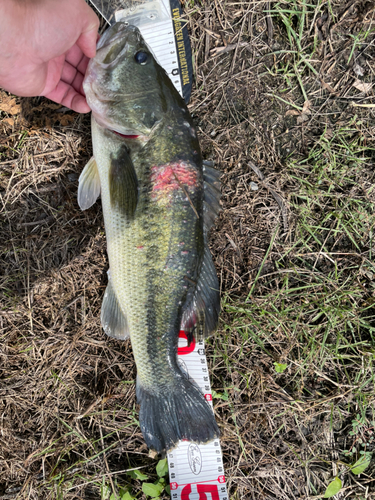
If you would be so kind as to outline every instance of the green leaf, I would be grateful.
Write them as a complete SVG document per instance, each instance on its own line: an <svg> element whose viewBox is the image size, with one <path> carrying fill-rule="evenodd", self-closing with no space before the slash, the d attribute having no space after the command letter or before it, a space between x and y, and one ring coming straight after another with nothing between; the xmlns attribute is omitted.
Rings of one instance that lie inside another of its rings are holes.
<svg viewBox="0 0 375 500"><path fill-rule="evenodd" d="M227 401L229 399L229 395L227 391L224 392L224 394L216 392L217 391L212 390L212 398L215 399L222 399L223 401Z"/></svg>
<svg viewBox="0 0 375 500"><path fill-rule="evenodd" d="M351 472L356 475L361 474L369 465L371 461L372 457L372 453L370 452L365 452L359 459L358 461L354 463L351 467Z"/></svg>
<svg viewBox="0 0 375 500"><path fill-rule="evenodd" d="M142 491L147 495L153 498L157 498L160 495L164 488L160 483L152 484L154 483L143 483L142 486Z"/></svg>
<svg viewBox="0 0 375 500"><path fill-rule="evenodd" d="M140 470L136 469L134 470L128 471L127 474L128 475L134 479L137 479L143 481L148 479L148 476L142 473Z"/></svg>
<svg viewBox="0 0 375 500"><path fill-rule="evenodd" d="M121 500L132 500L136 499L136 497L131 495L128 491L126 493L121 496Z"/></svg>
<svg viewBox="0 0 375 500"><path fill-rule="evenodd" d="M163 477L167 475L168 473L168 465L167 458L164 459L159 461L156 467L156 471L158 476L161 477Z"/></svg>
<svg viewBox="0 0 375 500"><path fill-rule="evenodd" d="M278 373L282 373L286 370L287 366L287 364L285 364L274 362L275 370Z"/></svg>
<svg viewBox="0 0 375 500"><path fill-rule="evenodd" d="M169 495L171 494L170 491L170 485L167 485L165 488L166 493Z"/></svg>
<svg viewBox="0 0 375 500"><path fill-rule="evenodd" d="M342 482L339 477L336 477L328 486L326 490L325 494L323 498L330 498L337 494L340 490L342 486Z"/></svg>

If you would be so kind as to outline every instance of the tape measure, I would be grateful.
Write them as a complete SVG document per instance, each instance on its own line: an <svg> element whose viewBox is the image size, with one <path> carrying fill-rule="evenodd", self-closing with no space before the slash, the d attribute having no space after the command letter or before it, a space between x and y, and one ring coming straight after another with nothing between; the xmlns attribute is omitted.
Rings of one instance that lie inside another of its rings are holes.
<svg viewBox="0 0 375 500"><path fill-rule="evenodd" d="M205 444L198 444L187 441L180 441L176 447L166 455L168 459L171 494L172 500L228 500L228 496L225 481L222 453L219 438ZM178 352L178 362L186 377L198 385L207 401L212 405L212 395L205 351L204 342L196 342L194 339L188 347L187 342L187 334L180 330Z"/></svg>
<svg viewBox="0 0 375 500"><path fill-rule="evenodd" d="M186 22L181 19L182 13L179 0L149 0L143 3L129 2L123 2L129 6L115 12L116 21L122 20L139 28L144 39L158 62L166 71L176 88L184 99L187 104L191 94L193 70L191 48L186 26Z"/></svg>

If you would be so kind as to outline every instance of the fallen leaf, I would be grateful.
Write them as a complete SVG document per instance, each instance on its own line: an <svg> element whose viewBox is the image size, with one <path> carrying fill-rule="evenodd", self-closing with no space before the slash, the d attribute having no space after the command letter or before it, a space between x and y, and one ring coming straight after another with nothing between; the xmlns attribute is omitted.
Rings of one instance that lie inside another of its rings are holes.
<svg viewBox="0 0 375 500"><path fill-rule="evenodd" d="M362 92L367 93L371 90L372 86L372 83L365 83L358 79L356 79L354 83L352 85L358 90Z"/></svg>
<svg viewBox="0 0 375 500"><path fill-rule="evenodd" d="M337 93L329 84L325 82L321 79L320 80L321 84L323 88L329 91L330 93L337 94Z"/></svg>
<svg viewBox="0 0 375 500"><path fill-rule="evenodd" d="M288 110L285 114L285 116L291 116L289 115L298 116L300 115L300 112L296 110L292 109L293 110Z"/></svg>
<svg viewBox="0 0 375 500"><path fill-rule="evenodd" d="M353 70L357 76L364 76L364 71L363 69L359 64L355 63L353 67Z"/></svg>
<svg viewBox="0 0 375 500"><path fill-rule="evenodd" d="M2 119L2 123L4 123L12 127L14 126L14 118L9 117Z"/></svg>
<svg viewBox="0 0 375 500"><path fill-rule="evenodd" d="M297 118L297 124L303 123L309 119L309 115L311 115L310 107L311 105L311 101L307 100L306 100L303 105L302 111Z"/></svg>
<svg viewBox="0 0 375 500"><path fill-rule="evenodd" d="M311 114L310 112L308 113L303 113L299 116L297 118L297 124L300 124L307 121L309 118L309 116L307 115Z"/></svg>
<svg viewBox="0 0 375 500"><path fill-rule="evenodd" d="M2 101L0 104L0 110L5 112L11 115L15 115L20 113L21 111L21 106L20 104L16 104L16 99L11 97L6 96Z"/></svg>
<svg viewBox="0 0 375 500"><path fill-rule="evenodd" d="M307 100L304 103L302 111L302 114L311 114L311 112L309 108L311 107L311 101Z"/></svg>
<svg viewBox="0 0 375 500"><path fill-rule="evenodd" d="M60 124L63 126L66 126L70 124L74 121L75 117L71 115L67 114L59 117Z"/></svg>

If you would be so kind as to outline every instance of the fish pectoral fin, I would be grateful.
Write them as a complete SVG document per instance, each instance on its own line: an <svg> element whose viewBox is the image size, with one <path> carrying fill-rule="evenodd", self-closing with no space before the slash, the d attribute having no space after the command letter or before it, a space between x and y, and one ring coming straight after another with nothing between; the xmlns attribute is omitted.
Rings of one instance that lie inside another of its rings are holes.
<svg viewBox="0 0 375 500"><path fill-rule="evenodd" d="M97 166L95 158L91 156L91 158L84 168L79 178L78 197L78 203L82 211L91 207L96 201L100 194L101 188L99 175Z"/></svg>
<svg viewBox="0 0 375 500"><path fill-rule="evenodd" d="M124 340L129 337L129 329L127 319L121 309L115 293L110 278L105 292L101 309L101 321L103 329L108 336L118 339Z"/></svg>
<svg viewBox="0 0 375 500"><path fill-rule="evenodd" d="M127 217L132 217L136 209L138 200L138 181L134 166L127 148L124 144L116 155L111 155L111 163L109 171L109 185L111 206L119 211Z"/></svg>
<svg viewBox="0 0 375 500"><path fill-rule="evenodd" d="M211 166L212 162L203 161L204 198L204 204L203 209L204 217L204 225L206 232L210 229L221 208L220 201L221 194L220 189L221 184L220 177L222 173Z"/></svg>
<svg viewBox="0 0 375 500"><path fill-rule="evenodd" d="M208 337L216 328L220 311L220 300L219 285L216 270L213 263L211 254L205 237L205 246L204 255L194 294L191 300L183 310L181 325L181 329L189 332L193 331L194 337L201 341L202 337Z"/></svg>

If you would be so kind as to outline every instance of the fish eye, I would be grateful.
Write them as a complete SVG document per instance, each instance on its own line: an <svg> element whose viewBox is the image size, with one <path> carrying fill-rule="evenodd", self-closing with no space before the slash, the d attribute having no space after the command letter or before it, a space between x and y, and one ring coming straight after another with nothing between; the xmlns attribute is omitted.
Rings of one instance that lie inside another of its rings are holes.
<svg viewBox="0 0 375 500"><path fill-rule="evenodd" d="M149 56L146 52L142 51L140 51L136 53L134 57L136 62L139 64L144 65L148 62L148 58Z"/></svg>

